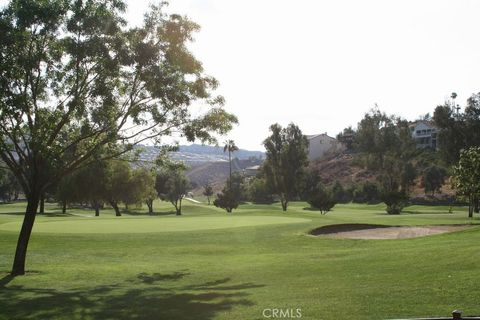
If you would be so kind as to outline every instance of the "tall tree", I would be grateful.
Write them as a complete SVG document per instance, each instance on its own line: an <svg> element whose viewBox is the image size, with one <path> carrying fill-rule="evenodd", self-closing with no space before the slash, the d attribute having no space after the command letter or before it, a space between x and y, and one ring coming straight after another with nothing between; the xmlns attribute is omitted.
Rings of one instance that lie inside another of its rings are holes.
<svg viewBox="0 0 480 320"><path fill-rule="evenodd" d="M129 204L128 203L131 198L129 193L131 193L129 183L132 178L132 171L129 163L125 161L121 160L112 160L108 162L106 177L106 181L105 185L104 198L109 205L114 209L116 216L121 216L121 212L119 206L121 202Z"/></svg>
<svg viewBox="0 0 480 320"><path fill-rule="evenodd" d="M210 182L207 182L204 186L203 195L207 197L208 203L209 206L210 204L210 198L213 194L213 188Z"/></svg>
<svg viewBox="0 0 480 320"><path fill-rule="evenodd" d="M239 149L235 144L233 140L227 140L226 142L225 140L224 150L223 148L224 152L228 152L229 158L229 176L230 184L232 181L232 163L231 154ZM230 186L230 190L232 188L231 184Z"/></svg>
<svg viewBox="0 0 480 320"><path fill-rule="evenodd" d="M375 108L365 115L358 125L358 127L355 137L355 147L365 159L365 164L380 173L379 177L381 189L381 198L387 205L387 212L393 214L399 214L404 207L410 187L415 179L416 173L413 163L413 158L417 152L414 140L412 138L410 130L406 121L394 116L388 116L377 108Z"/></svg>
<svg viewBox="0 0 480 320"><path fill-rule="evenodd" d="M447 176L447 171L443 168L435 165L431 165L424 170L422 177L422 183L424 187L425 194L430 193L434 196L436 192L440 192L441 188L444 184Z"/></svg>
<svg viewBox="0 0 480 320"><path fill-rule="evenodd" d="M0 156L15 175L22 187L28 202L18 241L11 275L24 275L27 247L41 196L45 190L65 176L90 162L99 148L120 144L122 149L103 155L105 159L113 158L130 149L132 145L148 140L155 141L175 130L190 140L215 141L212 132L224 134L229 131L236 118L222 109L223 98L212 96L212 91L218 84L214 78L205 75L201 63L187 50L187 44L200 27L184 16L163 14L162 5L150 8L141 27L129 28L122 16L127 6L122 0L74 0L54 1L12 0L0 13ZM207 113L194 115L189 111L192 102L202 100L209 106Z"/></svg>
<svg viewBox="0 0 480 320"><path fill-rule="evenodd" d="M153 214L153 203L157 196L157 192L155 188L156 174L153 169L145 168L138 168L133 171L132 183L131 183L133 191L135 194L135 202L139 203L143 202L147 204L149 214Z"/></svg>
<svg viewBox="0 0 480 320"><path fill-rule="evenodd" d="M279 196L283 211L286 211L290 200L297 196L302 188L302 184L305 176L305 170L308 165L308 140L297 126L292 123L286 128L282 128L279 124L275 124L270 127L271 134L263 143L266 149L266 159L263 168L267 182L273 192Z"/></svg>
<svg viewBox="0 0 480 320"><path fill-rule="evenodd" d="M468 214L469 218L473 217L473 213L480 197L480 147L473 147L461 151L459 161L453 168L453 187L457 190L458 194L467 198L469 203L469 212Z"/></svg>
<svg viewBox="0 0 480 320"><path fill-rule="evenodd" d="M480 146L480 93L476 93L467 99L467 103L463 113L458 112L458 108L452 108L450 104L441 105L436 107L433 118L437 127L440 129L439 136L439 149L442 159L447 165L451 165L457 163L459 159L461 150L476 146Z"/></svg>

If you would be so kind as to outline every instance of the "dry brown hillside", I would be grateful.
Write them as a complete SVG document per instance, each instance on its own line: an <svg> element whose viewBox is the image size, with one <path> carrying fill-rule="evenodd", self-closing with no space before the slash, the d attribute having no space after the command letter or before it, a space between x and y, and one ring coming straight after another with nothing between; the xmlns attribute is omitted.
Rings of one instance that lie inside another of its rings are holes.
<svg viewBox="0 0 480 320"><path fill-rule="evenodd" d="M311 169L317 171L324 183L328 185L338 181L343 185L347 185L359 183L366 181L372 181L376 179L375 173L356 165L354 159L353 155L347 154L342 154L340 155L333 155L320 160L315 161L310 164Z"/></svg>
<svg viewBox="0 0 480 320"><path fill-rule="evenodd" d="M198 187L193 190L193 194L201 194L203 187L207 182L211 183L215 192L219 192L223 187L229 176L229 165L228 161L218 161L216 162L211 162L198 165L192 167L187 171L186 175L191 182L195 183ZM240 160L236 158L232 161L232 172L240 172L248 167L260 164L261 160L255 158Z"/></svg>
<svg viewBox="0 0 480 320"><path fill-rule="evenodd" d="M356 163L354 159L354 155L348 154L342 154L340 155L333 155L323 159L311 163L310 168L318 172L324 183L329 185L338 180L344 187L352 184L359 184L368 181L376 182L377 173L366 169ZM412 191L411 197L421 197L425 196L423 187L421 183L421 178L418 177ZM442 188L442 193L438 196L450 195L455 194L446 178L446 183Z"/></svg>

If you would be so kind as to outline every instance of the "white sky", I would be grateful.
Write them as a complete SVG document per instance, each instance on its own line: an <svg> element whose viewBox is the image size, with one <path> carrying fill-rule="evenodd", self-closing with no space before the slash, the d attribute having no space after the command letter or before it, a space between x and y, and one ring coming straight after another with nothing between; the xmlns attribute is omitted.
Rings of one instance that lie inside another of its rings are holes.
<svg viewBox="0 0 480 320"><path fill-rule="evenodd" d="M262 142L268 135L268 127L275 122L285 125L294 121L306 135L325 132L333 136L349 125L355 125L376 102L381 110L413 120L422 114L431 112L453 92L458 93L457 103L463 104L472 93L480 91L480 18L480 1L458 0L394 0L292 0L171 0L169 11L187 15L202 26L191 49L203 63L206 71L220 81L219 93L226 97L226 109L239 116L240 124L228 135L242 148L263 150ZM133 21L141 20L141 13L146 10L148 1L130 0L129 18Z"/></svg>
<svg viewBox="0 0 480 320"><path fill-rule="evenodd" d="M221 85L217 93L226 96L226 109L238 116L240 123L229 135L240 148L263 151L262 141L268 136L268 127L275 122L286 125L290 122L297 123L305 134L326 133L333 136L349 125L355 125L376 102L381 110L412 120L428 112L433 113L435 106L444 102L453 91L458 94L457 103L463 104L472 93L480 91L480 1L469 0L259 0L170 0L169 12L188 16L203 27L191 47L197 58L202 62L207 73L216 77ZM129 5L128 19L135 24L140 23L144 12L148 9L149 0L126 0Z"/></svg>

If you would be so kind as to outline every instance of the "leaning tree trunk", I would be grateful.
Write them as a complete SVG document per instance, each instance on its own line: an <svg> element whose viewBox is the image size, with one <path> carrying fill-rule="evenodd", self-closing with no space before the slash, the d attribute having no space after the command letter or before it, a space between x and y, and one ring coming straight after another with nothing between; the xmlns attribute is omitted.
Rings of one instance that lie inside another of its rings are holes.
<svg viewBox="0 0 480 320"><path fill-rule="evenodd" d="M115 212L116 217L117 216L121 216L121 215L118 205L115 201L110 201L110 205L111 205Z"/></svg>
<svg viewBox="0 0 480 320"><path fill-rule="evenodd" d="M29 197L27 206L21 230L19 236L16 249L13 265L11 273L12 276L25 275L25 266L27 250L28 245L37 212L40 199L37 193Z"/></svg>
<svg viewBox="0 0 480 320"><path fill-rule="evenodd" d="M153 200L149 199L147 199L146 202L148 208L149 214L153 214Z"/></svg>
<svg viewBox="0 0 480 320"><path fill-rule="evenodd" d="M177 216L181 215L181 199L179 203L179 200L175 200L177 201L172 201L173 204L176 210L176 214Z"/></svg>
<svg viewBox="0 0 480 320"><path fill-rule="evenodd" d="M283 211L287 211L288 201L284 195L282 193L281 197L281 201L282 209Z"/></svg>
<svg viewBox="0 0 480 320"><path fill-rule="evenodd" d="M100 205L98 201L94 201L93 204L95 211L95 216L98 216L96 217L100 216L100 210L99 212L100 206Z"/></svg>

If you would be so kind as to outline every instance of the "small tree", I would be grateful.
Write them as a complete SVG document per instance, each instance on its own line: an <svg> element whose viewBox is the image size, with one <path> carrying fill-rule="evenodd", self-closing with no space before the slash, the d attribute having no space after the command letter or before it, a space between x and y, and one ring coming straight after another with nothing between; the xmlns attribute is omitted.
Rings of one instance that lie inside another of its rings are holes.
<svg viewBox="0 0 480 320"><path fill-rule="evenodd" d="M444 168L436 166L437 165L433 165L426 168L423 173L422 178L422 183L424 187L425 194L430 193L434 196L436 192L440 192L441 188L444 184L446 176L447 176L447 172Z"/></svg>
<svg viewBox="0 0 480 320"><path fill-rule="evenodd" d="M406 205L408 197L407 196L403 191L393 190L384 190L381 194L381 199L387 206L386 210L388 214L400 214L403 209Z"/></svg>
<svg viewBox="0 0 480 320"><path fill-rule="evenodd" d="M233 191L229 188L228 183L224 188L221 193L217 194L217 198L214 200L213 204L217 207L224 209L228 212L226 213L231 213L233 209L235 209L238 207L239 203Z"/></svg>
<svg viewBox="0 0 480 320"><path fill-rule="evenodd" d="M175 208L176 212L176 215L181 215L182 211L182 201L186 194L189 186L189 182L185 175L185 167L181 164L175 164L167 167L161 170L157 174L156 179L155 188L161 200L166 201L170 201Z"/></svg>
<svg viewBox="0 0 480 320"><path fill-rule="evenodd" d="M460 151L460 159L457 165L453 166L453 187L457 190L458 194L467 198L469 203L469 212L468 214L469 218L473 217L474 209L480 195L480 147L474 147Z"/></svg>
<svg viewBox="0 0 480 320"><path fill-rule="evenodd" d="M210 182L207 182L204 186L203 195L207 197L208 205L210 205L210 198L213 194L213 188Z"/></svg>
<svg viewBox="0 0 480 320"><path fill-rule="evenodd" d="M263 168L267 183L273 192L277 194L280 199L283 211L287 210L289 201L300 193L305 175L305 171L308 164L308 140L297 126L292 123L286 128L282 128L279 124L275 124L270 127L271 135L263 142L266 149L266 159Z"/></svg>
<svg viewBox="0 0 480 320"><path fill-rule="evenodd" d="M312 208L319 209L322 214L326 214L329 211L335 206L336 202L333 196L332 191L326 188L322 183L318 183L315 188L311 190L311 194L309 194L307 202L309 203Z"/></svg>

